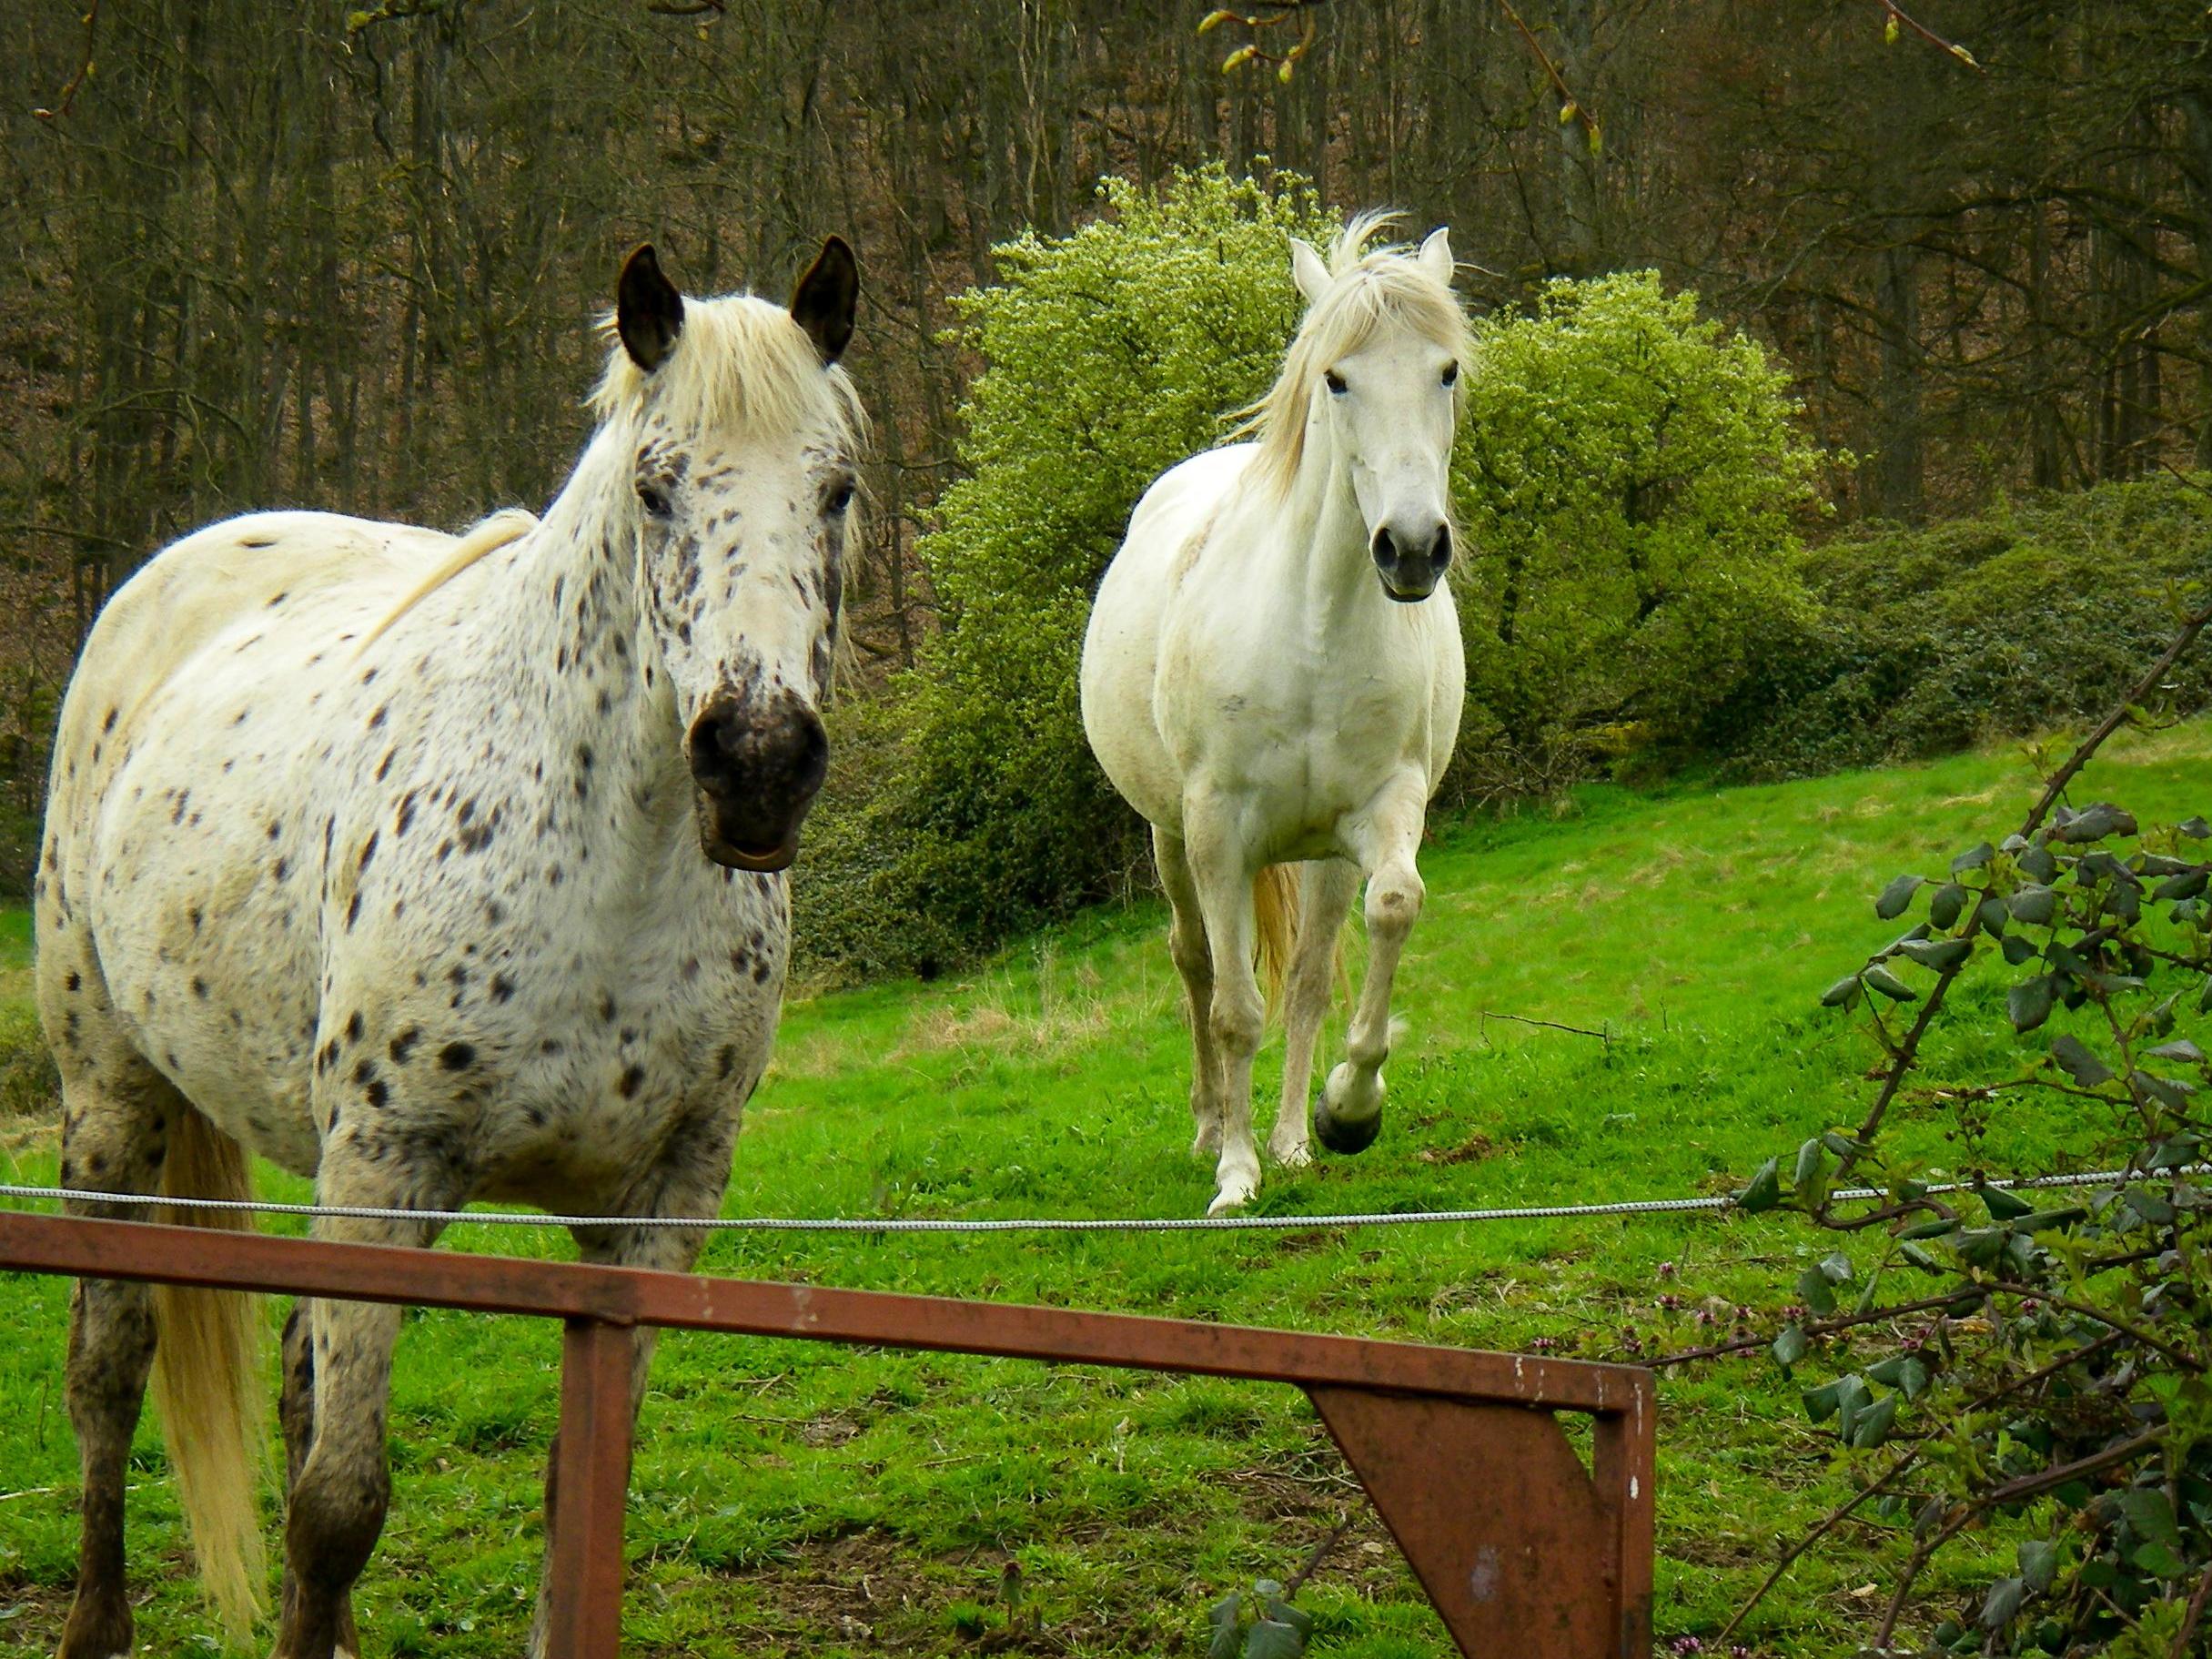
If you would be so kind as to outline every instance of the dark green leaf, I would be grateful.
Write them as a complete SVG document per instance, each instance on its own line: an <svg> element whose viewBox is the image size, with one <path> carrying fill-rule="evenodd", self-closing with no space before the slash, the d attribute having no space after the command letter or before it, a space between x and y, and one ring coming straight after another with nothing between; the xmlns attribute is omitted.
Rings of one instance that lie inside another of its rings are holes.
<svg viewBox="0 0 2212 1659"><path fill-rule="evenodd" d="M2038 883L2048 884L2055 879L2058 872L2058 865L2055 856L2045 847L2035 846L2020 853L2015 861L2021 871Z"/></svg>
<svg viewBox="0 0 2212 1659"><path fill-rule="evenodd" d="M2007 902L2012 915L2016 920L2032 925L2044 925L2051 922L2056 911L2057 895L2053 888L2044 885L2025 886L2015 893Z"/></svg>
<svg viewBox="0 0 2212 1659"><path fill-rule="evenodd" d="M1821 1007L1848 1009L1855 1005L1862 994L1858 974L1853 974L1833 983L1820 997Z"/></svg>
<svg viewBox="0 0 2212 1659"><path fill-rule="evenodd" d="M1814 1389L1803 1391L1802 1398L1810 1421L1818 1423L1835 1414L1839 1408L1843 1378L1839 1378Z"/></svg>
<svg viewBox="0 0 2212 1659"><path fill-rule="evenodd" d="M1891 1393L1857 1412L1848 1432L1848 1444L1854 1449L1866 1449L1881 1444L1890 1431L1897 1411L1898 1396Z"/></svg>
<svg viewBox="0 0 2212 1659"><path fill-rule="evenodd" d="M1895 1001L1915 1000L1918 994L1884 967L1875 964L1864 969L1862 977L1867 988Z"/></svg>
<svg viewBox="0 0 2212 1659"><path fill-rule="evenodd" d="M2018 966L2035 957L2037 953L2032 941L2021 935L2008 934L2000 940L2000 949L2008 966Z"/></svg>
<svg viewBox="0 0 2212 1659"><path fill-rule="evenodd" d="M1272 1621L1290 1626L1298 1631L1302 1637L1310 1638L1313 1624L1311 1616L1283 1599L1278 1593L1268 1597L1266 1603L1268 1616Z"/></svg>
<svg viewBox="0 0 2212 1659"><path fill-rule="evenodd" d="M1991 844L1985 842L1954 858L1950 867L1954 875L1986 866L1995 858L1995 849Z"/></svg>
<svg viewBox="0 0 2212 1659"><path fill-rule="evenodd" d="M1916 875L1899 875L1887 885L1876 899L1875 907L1876 915L1883 919L1891 919L1902 915L1923 883L1923 878Z"/></svg>
<svg viewBox="0 0 2212 1659"><path fill-rule="evenodd" d="M2027 1591L2031 1593L2040 1593L2048 1589L2054 1579L2058 1559L2058 1545L2050 1540L2031 1540L2021 1543L2017 1548L2017 1560Z"/></svg>
<svg viewBox="0 0 2212 1659"><path fill-rule="evenodd" d="M1963 885L1953 882L1941 885L1931 898L1929 907L1929 921L1934 928L1946 930L1953 926L1964 912L1970 893Z"/></svg>
<svg viewBox="0 0 2212 1659"><path fill-rule="evenodd" d="M1754 1213L1772 1209L1780 1201L1781 1190L1777 1158L1769 1158L1761 1165L1746 1186L1734 1195L1736 1204L1746 1212Z"/></svg>
<svg viewBox="0 0 2212 1659"><path fill-rule="evenodd" d="M1786 1370L1803 1358L1807 1350L1808 1341L1801 1327L1793 1322L1783 1328L1772 1345L1771 1350L1778 1362Z"/></svg>
<svg viewBox="0 0 2212 1659"><path fill-rule="evenodd" d="M2192 898L2203 893L2212 876L2202 867L2168 876L2152 894L2153 899L2158 901L2177 900Z"/></svg>
<svg viewBox="0 0 2212 1659"><path fill-rule="evenodd" d="M1972 954L1973 946L1970 939L1914 941L1901 946L1902 953L1919 965L1940 972L1954 968Z"/></svg>
<svg viewBox="0 0 2212 1659"><path fill-rule="evenodd" d="M1306 1652L1306 1637L1296 1626L1271 1620L1262 1620L1252 1625L1244 1648L1244 1659L1301 1659Z"/></svg>
<svg viewBox="0 0 2212 1659"><path fill-rule="evenodd" d="M2112 1079L2116 1075L2099 1057L2072 1035L2062 1035L2053 1040L2050 1050L2051 1057L2080 1087L2092 1089Z"/></svg>
<svg viewBox="0 0 2212 1659"><path fill-rule="evenodd" d="M1982 1199L1993 1219L2001 1221L2010 1220L2030 1213L2034 1208L2031 1203L2005 1189L1983 1184L1976 1184L1976 1195Z"/></svg>
<svg viewBox="0 0 2212 1659"><path fill-rule="evenodd" d="M1834 1312L1835 1303L1830 1281L1817 1268L1809 1268L1801 1274L1796 1282L1796 1292L1810 1311L1816 1316L1823 1318Z"/></svg>
<svg viewBox="0 0 2212 1659"><path fill-rule="evenodd" d="M2149 1049L2146 1057L2196 1064L2202 1064L2205 1059L2204 1052L2192 1041L2186 1037Z"/></svg>
<svg viewBox="0 0 2212 1659"><path fill-rule="evenodd" d="M2138 1547L2132 1554L2132 1564L2159 1579L2178 1579L2189 1572L2187 1565L2175 1551L2161 1543L2146 1543Z"/></svg>
<svg viewBox="0 0 2212 1659"><path fill-rule="evenodd" d="M2045 974L2012 986L2007 995L2007 1015L2016 1031L2025 1032L2036 1028L2047 1019L2053 1008L2053 977Z"/></svg>
<svg viewBox="0 0 2212 1659"><path fill-rule="evenodd" d="M2199 840L2212 837L2212 825L2203 816L2193 816L2176 826L2182 835Z"/></svg>
<svg viewBox="0 0 2212 1659"><path fill-rule="evenodd" d="M1902 1240L1913 1240L1942 1237L1956 1230L1960 1224L1955 1219L1943 1218L1917 1224L1904 1229L1895 1236Z"/></svg>
<svg viewBox="0 0 2212 1659"><path fill-rule="evenodd" d="M2025 1598L2026 1591L2023 1579L2014 1576L2000 1580L1991 1587L1980 1614L1980 1621L1984 1627L1993 1630L2001 1629L2016 1615Z"/></svg>
<svg viewBox="0 0 2212 1659"><path fill-rule="evenodd" d="M1976 905L1975 915L1983 929L1993 935L2002 936L2011 919L2009 910L2004 899L1994 895L1984 897Z"/></svg>
<svg viewBox="0 0 2212 1659"><path fill-rule="evenodd" d="M1801 1197L1808 1188L1816 1186L1824 1173L1826 1159L1821 1138L1815 1137L1806 1140L1800 1148L1794 1165L1793 1185Z"/></svg>
<svg viewBox="0 0 2212 1659"><path fill-rule="evenodd" d="M2137 831L2136 820L2132 814L2112 804L2099 803L2066 818L2055 831L2055 838L2069 845L2080 845L2096 841L2110 835L2134 835Z"/></svg>
<svg viewBox="0 0 2212 1659"><path fill-rule="evenodd" d="M1236 1659L1239 1650L1239 1616L1242 1602L1241 1593L1232 1592L1209 1610L1208 1617L1214 1633L1208 1647L1208 1659Z"/></svg>

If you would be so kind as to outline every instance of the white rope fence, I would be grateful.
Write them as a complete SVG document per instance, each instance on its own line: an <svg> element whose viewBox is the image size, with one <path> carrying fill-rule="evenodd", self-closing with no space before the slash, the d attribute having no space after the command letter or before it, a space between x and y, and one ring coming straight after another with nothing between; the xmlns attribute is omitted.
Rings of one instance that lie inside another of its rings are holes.
<svg viewBox="0 0 2212 1659"><path fill-rule="evenodd" d="M83 1189L0 1184L0 1199L221 1211L318 1219L419 1222L456 1225L586 1229L672 1228L737 1232L861 1234L1114 1233L1256 1230L1297 1231L1388 1226L1434 1225L1712 1212L1735 1209L1734 1198L1723 1195L1572 1205L1310 1215L1243 1215L1201 1218L1033 1218L995 1219L586 1216L500 1211L419 1209L313 1205L108 1192ZM1976 1190L1977 1185L2013 1191L2112 1185L2150 1178L2146 1172L2114 1169L2004 1180L1927 1184L1923 1190L1932 1195ZM1831 1194L1838 1201L1869 1201L1889 1197L1884 1189L1853 1188ZM2205 1172L2211 1165L2199 1164L2153 1174L2177 1175Z"/></svg>

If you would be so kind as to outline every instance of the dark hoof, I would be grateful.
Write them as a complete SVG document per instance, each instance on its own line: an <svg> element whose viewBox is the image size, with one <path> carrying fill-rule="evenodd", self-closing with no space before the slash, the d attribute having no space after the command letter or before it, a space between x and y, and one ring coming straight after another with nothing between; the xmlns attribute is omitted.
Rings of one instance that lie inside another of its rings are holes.
<svg viewBox="0 0 2212 1659"><path fill-rule="evenodd" d="M1334 1154L1353 1155L1364 1151L1377 1138L1383 1118L1379 1105L1372 1115L1363 1119L1342 1119L1334 1115L1328 1107L1325 1097L1315 1105L1313 1126L1315 1138L1325 1149Z"/></svg>

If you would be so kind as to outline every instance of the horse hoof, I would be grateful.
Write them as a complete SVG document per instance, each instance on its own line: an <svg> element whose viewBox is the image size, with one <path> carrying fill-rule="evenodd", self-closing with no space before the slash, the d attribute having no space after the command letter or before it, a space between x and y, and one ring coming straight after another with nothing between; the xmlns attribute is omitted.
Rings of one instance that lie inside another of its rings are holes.
<svg viewBox="0 0 2212 1659"><path fill-rule="evenodd" d="M1239 1209L1256 1195L1258 1184L1234 1180L1222 1186L1207 1211L1208 1218L1217 1217Z"/></svg>
<svg viewBox="0 0 2212 1659"><path fill-rule="evenodd" d="M1377 1138L1382 1120L1382 1112L1379 1103L1373 1113L1364 1118L1349 1119L1338 1117L1330 1108L1325 1097L1315 1104L1313 1135L1327 1150L1338 1155L1354 1155L1365 1150Z"/></svg>
<svg viewBox="0 0 2212 1659"><path fill-rule="evenodd" d="M1296 1145L1278 1148L1269 1147L1270 1157L1279 1168L1295 1169L1308 1167L1313 1162L1311 1149L1304 1141Z"/></svg>

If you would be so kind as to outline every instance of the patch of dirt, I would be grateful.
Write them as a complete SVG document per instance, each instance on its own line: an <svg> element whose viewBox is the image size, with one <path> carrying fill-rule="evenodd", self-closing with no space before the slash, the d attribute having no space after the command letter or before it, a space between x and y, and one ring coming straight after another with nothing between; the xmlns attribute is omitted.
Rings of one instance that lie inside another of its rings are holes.
<svg viewBox="0 0 2212 1659"><path fill-rule="evenodd" d="M1458 1146L1448 1149L1424 1148L1416 1153L1417 1161L1437 1165L1453 1165L1478 1162L1493 1156L1498 1149L1497 1144L1488 1136L1478 1131Z"/></svg>

